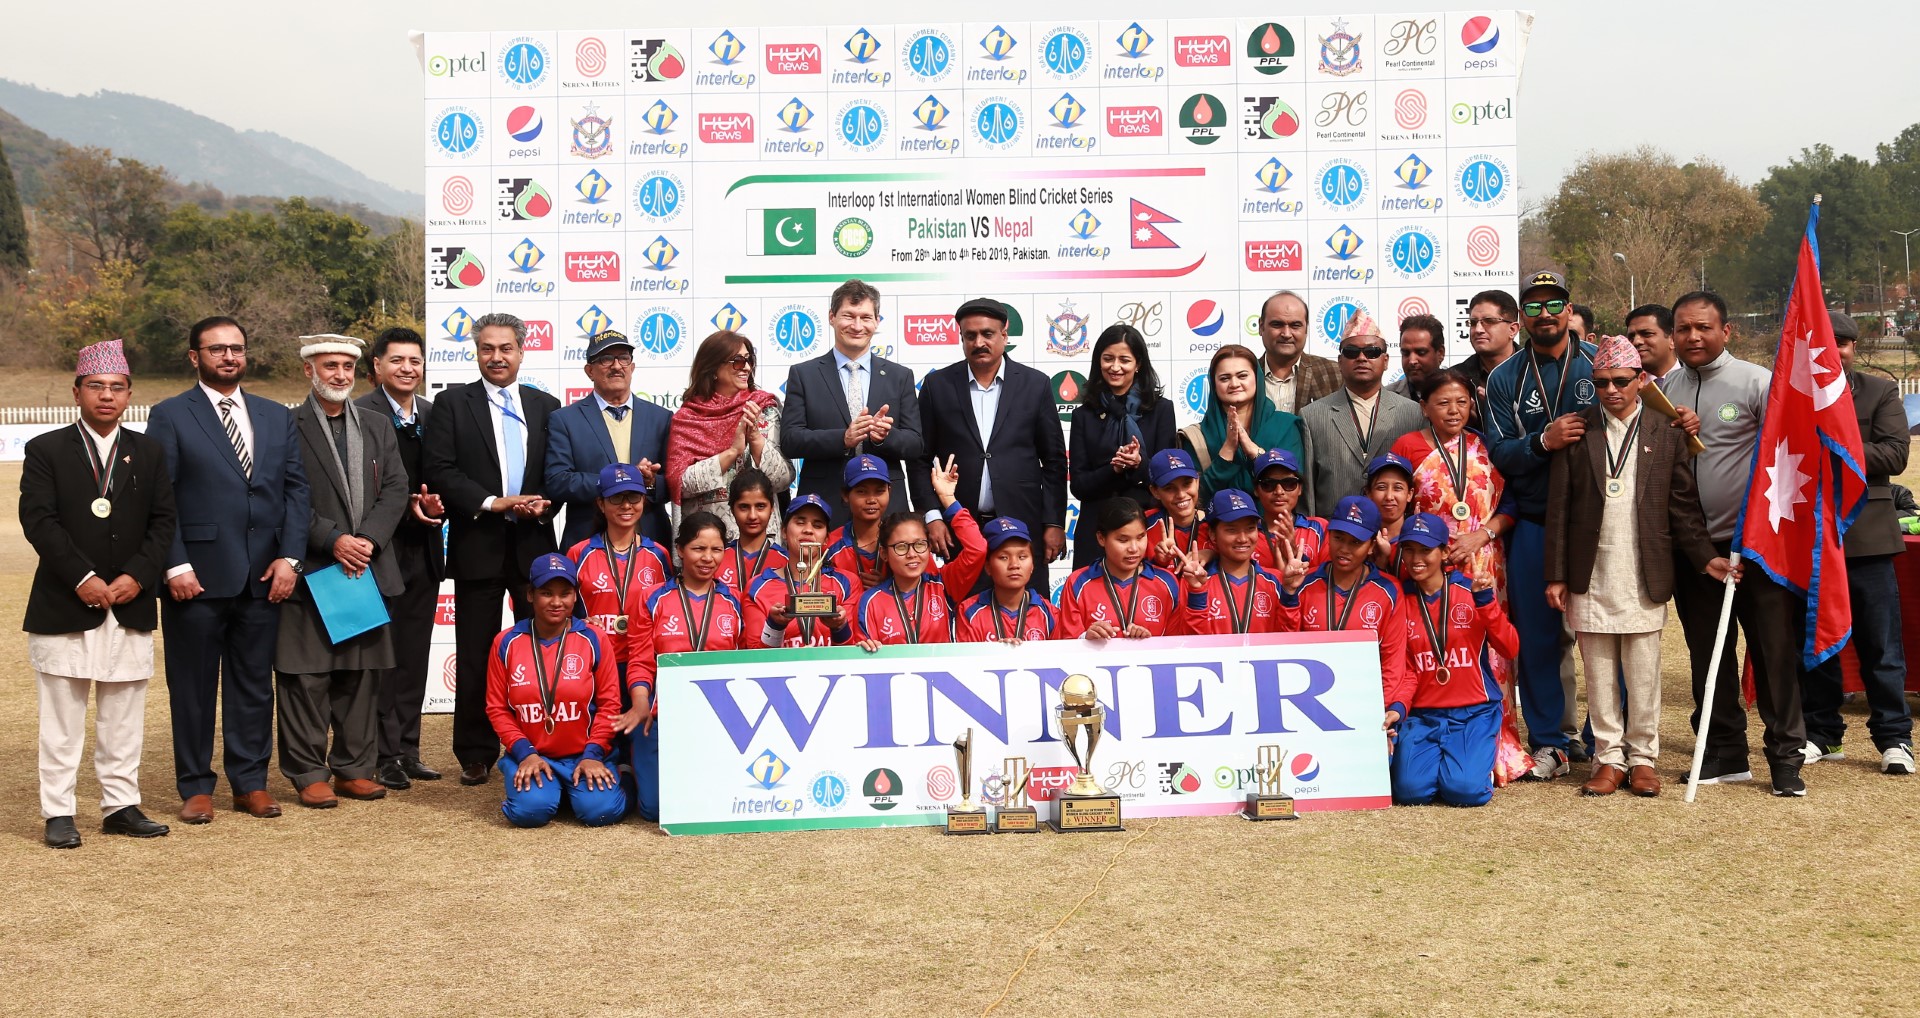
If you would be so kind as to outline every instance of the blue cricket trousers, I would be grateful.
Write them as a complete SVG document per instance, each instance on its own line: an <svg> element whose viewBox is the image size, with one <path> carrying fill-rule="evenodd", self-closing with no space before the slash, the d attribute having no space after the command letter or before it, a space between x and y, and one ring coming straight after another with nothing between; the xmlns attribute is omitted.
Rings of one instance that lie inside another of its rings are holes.
<svg viewBox="0 0 1920 1018"><path fill-rule="evenodd" d="M1390 765L1393 802L1401 805L1440 803L1457 806L1481 806L1490 801L1493 790L1492 772L1501 717L1501 704L1497 701L1470 706L1443 708L1415 708L1399 725L1399 734Z"/></svg>

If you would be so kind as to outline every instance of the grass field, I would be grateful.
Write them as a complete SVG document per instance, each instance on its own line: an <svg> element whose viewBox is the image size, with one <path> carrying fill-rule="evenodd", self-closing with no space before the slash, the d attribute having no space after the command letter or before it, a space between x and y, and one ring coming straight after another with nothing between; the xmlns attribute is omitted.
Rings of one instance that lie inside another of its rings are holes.
<svg viewBox="0 0 1920 1018"><path fill-rule="evenodd" d="M0 843L3 1014L202 1014L829 1015L982 1015L1033 949L996 1015L1350 1015L1747 1014L1888 1015L1911 1012L1920 975L1919 779L1878 775L1859 709L1849 707L1848 761L1809 767L1806 800L1774 800L1760 783L1707 789L1688 807L1673 783L1661 799L1580 799L1573 778L1503 789L1485 809L1401 808L1258 825L1220 817L1133 821L1127 834L946 839L929 829L666 838L649 824L514 831L498 816L498 791L445 781L320 813L298 809L277 772L272 787L289 812L266 822L219 809L214 823L145 843L97 834L97 784L83 767L79 794L84 848L58 853L41 846L35 771L36 713L21 633L0 638ZM18 464L0 464L0 617L20 618L33 559L17 531ZM164 683L150 692L143 783L151 815L169 820L175 809ZM1688 692L1677 629L1668 632L1662 773L1685 767ZM449 768L450 721L427 719L427 759Z"/></svg>

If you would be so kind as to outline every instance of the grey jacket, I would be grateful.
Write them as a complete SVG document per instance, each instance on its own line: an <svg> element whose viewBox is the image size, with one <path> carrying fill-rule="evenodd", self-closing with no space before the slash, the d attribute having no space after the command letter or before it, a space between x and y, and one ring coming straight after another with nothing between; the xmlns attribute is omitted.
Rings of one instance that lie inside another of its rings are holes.
<svg viewBox="0 0 1920 1018"><path fill-rule="evenodd" d="M1702 421L1699 436L1706 449L1693 463L1711 541L1724 542L1732 539L1745 498L1754 449L1761 429L1771 376L1768 370L1726 352L1700 368L1686 367L1669 375L1660 385L1675 405L1694 409Z"/></svg>

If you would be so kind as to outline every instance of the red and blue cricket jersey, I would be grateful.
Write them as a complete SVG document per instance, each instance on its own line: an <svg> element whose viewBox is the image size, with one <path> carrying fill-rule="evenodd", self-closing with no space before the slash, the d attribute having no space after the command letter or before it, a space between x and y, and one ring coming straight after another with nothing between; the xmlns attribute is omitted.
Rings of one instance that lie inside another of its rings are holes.
<svg viewBox="0 0 1920 1018"><path fill-rule="evenodd" d="M1180 583L1170 572L1146 562L1133 577L1123 581L1112 579L1106 571L1105 558L1072 573L1060 595L1059 639L1080 638L1093 622L1105 621L1124 634L1129 624L1139 624L1153 636L1162 636L1174 631L1179 602Z"/></svg>
<svg viewBox="0 0 1920 1018"><path fill-rule="evenodd" d="M1205 551L1214 547L1211 531L1202 514L1196 511L1193 521L1183 526L1174 522L1164 509L1156 507L1145 510L1143 521L1146 527L1149 554L1154 564L1164 568L1172 568L1175 563L1171 558L1163 559L1157 551L1170 534L1177 549L1184 555L1196 546Z"/></svg>
<svg viewBox="0 0 1920 1018"><path fill-rule="evenodd" d="M747 647L760 647L768 617L775 608L784 608L799 578L789 578L790 566L766 571L750 583L745 604L746 643ZM838 629L830 629L823 620L812 618L791 620L779 635L776 646L787 647L844 645L855 641L855 630L850 621ZM856 576L845 574L830 564L823 567L816 585L805 588L805 592L834 593L844 615L850 619L857 607L862 585Z"/></svg>
<svg viewBox="0 0 1920 1018"><path fill-rule="evenodd" d="M1216 566L1210 568L1205 587L1199 591L1186 584L1179 614L1179 633L1199 635L1222 635L1284 632L1286 623L1279 608L1282 593L1278 577L1254 564L1247 576L1236 578L1225 573Z"/></svg>
<svg viewBox="0 0 1920 1018"><path fill-rule="evenodd" d="M1323 518L1295 515L1292 537L1296 548L1305 557L1309 571L1324 565L1327 557L1326 522ZM1264 522L1255 542L1254 561L1263 568L1278 574L1283 568L1279 555L1278 542L1283 538L1272 532Z"/></svg>
<svg viewBox="0 0 1920 1018"><path fill-rule="evenodd" d="M621 711L618 680L613 652L606 635L582 620L572 619L558 638L540 643L538 665L531 620L522 620L496 637L488 657L486 710L489 720L508 755L518 762L535 753L547 758L569 758L582 755L601 761L611 746L615 722ZM543 668L551 687L552 712L544 706L539 679Z"/></svg>
<svg viewBox="0 0 1920 1018"><path fill-rule="evenodd" d="M672 573L668 551L650 539L636 536L637 547L629 553L613 553L610 559L603 532L576 544L568 551L568 557L577 565L579 578L580 611L588 621L611 637L617 663L626 663L627 646L619 619L631 616L646 595L667 581ZM625 575L626 591L617 590L615 567Z"/></svg>
<svg viewBox="0 0 1920 1018"><path fill-rule="evenodd" d="M742 603L729 588L716 582L707 595L694 595L674 580L657 588L649 594L630 617L626 636L629 647L627 682L629 689L644 685L652 687L656 675L658 654L742 649L747 614Z"/></svg>
<svg viewBox="0 0 1920 1018"><path fill-rule="evenodd" d="M1434 595L1425 595L1411 582L1404 583L1408 665L1417 680L1410 705L1414 709L1470 706L1501 700L1502 694L1492 671L1491 653L1514 659L1519 653L1518 634L1490 590L1474 591L1462 574L1450 571L1447 582ZM1439 661L1426 625L1432 624L1445 645L1445 662ZM1444 679L1438 673L1443 666L1448 671ZM1424 607L1426 621L1419 615Z"/></svg>
<svg viewBox="0 0 1920 1018"><path fill-rule="evenodd" d="M1415 685L1407 660L1405 605L1397 583L1370 564L1352 591L1342 591L1332 580L1331 567L1324 565L1309 575L1296 595L1282 591L1281 606L1289 631L1310 632L1338 631L1371 632L1379 640L1384 704L1404 717Z"/></svg>
<svg viewBox="0 0 1920 1018"><path fill-rule="evenodd" d="M1032 590L1023 588L1027 601L1017 613L998 606L993 589L984 591L965 603L960 610L956 626L956 641L961 642L999 642L1005 639L1032 641L1053 639L1057 630L1057 619L1052 606Z"/></svg>
<svg viewBox="0 0 1920 1018"><path fill-rule="evenodd" d="M960 552L937 570L927 570L911 595L901 592L891 575L860 597L854 623L858 638L871 639L884 645L953 642L957 606L980 575L986 555L985 539L969 512L954 502L945 512L952 534L960 545Z"/></svg>
<svg viewBox="0 0 1920 1018"><path fill-rule="evenodd" d="M872 552L859 547L850 522L829 533L825 555L830 566L856 580L866 573L879 573L884 579L885 567L880 557L877 544Z"/></svg>
<svg viewBox="0 0 1920 1018"><path fill-rule="evenodd" d="M750 553L742 550L738 539L727 543L720 568L716 574L716 580L731 589L743 603L747 600L747 588L764 571L783 568L789 560L785 549L769 538L764 540L759 551Z"/></svg>

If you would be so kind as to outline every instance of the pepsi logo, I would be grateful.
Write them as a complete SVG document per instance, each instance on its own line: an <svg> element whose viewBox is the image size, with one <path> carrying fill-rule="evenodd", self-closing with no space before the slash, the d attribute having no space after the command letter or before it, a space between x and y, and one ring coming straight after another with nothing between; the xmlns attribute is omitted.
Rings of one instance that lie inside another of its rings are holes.
<svg viewBox="0 0 1920 1018"><path fill-rule="evenodd" d="M1409 88L1399 93L1394 104L1394 114L1397 125L1404 130L1411 131L1417 130L1424 125L1427 115L1427 101L1424 93L1417 89Z"/></svg>
<svg viewBox="0 0 1920 1018"><path fill-rule="evenodd" d="M1461 34L1461 42L1472 53L1483 54L1492 50L1498 45L1500 38L1500 31L1489 16L1480 15L1468 19L1462 27Z"/></svg>
<svg viewBox="0 0 1920 1018"><path fill-rule="evenodd" d="M1474 227L1468 233L1466 243L1466 252L1469 259L1474 265L1484 268L1490 266L1498 259L1500 252L1500 238L1496 229L1490 225L1482 224Z"/></svg>
<svg viewBox="0 0 1920 1018"><path fill-rule="evenodd" d="M1312 754L1303 752L1293 756L1289 764L1289 769L1296 782L1310 782L1318 778L1321 769L1318 761Z"/></svg>
<svg viewBox="0 0 1920 1018"><path fill-rule="evenodd" d="M581 76L589 78L598 78L607 68L607 53L604 41L596 37L589 37L581 39L575 49L575 69Z"/></svg>
<svg viewBox="0 0 1920 1018"><path fill-rule="evenodd" d="M1213 300L1203 299L1193 303L1186 312L1186 319L1189 330L1202 337L1211 337L1220 331L1224 324L1224 312Z"/></svg>
<svg viewBox="0 0 1920 1018"><path fill-rule="evenodd" d="M509 135L516 141L525 143L537 139L541 133L544 125L543 119L538 110L531 106L520 106L514 108L508 115L506 124Z"/></svg>
<svg viewBox="0 0 1920 1018"><path fill-rule="evenodd" d="M474 188L470 180L463 176L454 176L446 180L442 189L442 204L448 215L463 216L472 209Z"/></svg>

